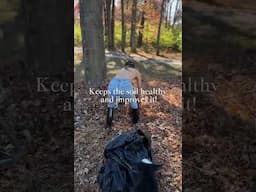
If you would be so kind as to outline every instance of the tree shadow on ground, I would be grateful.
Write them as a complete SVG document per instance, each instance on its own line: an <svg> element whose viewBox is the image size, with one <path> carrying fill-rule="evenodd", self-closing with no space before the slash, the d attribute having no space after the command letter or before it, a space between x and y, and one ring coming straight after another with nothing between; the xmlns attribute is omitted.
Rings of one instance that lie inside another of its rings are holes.
<svg viewBox="0 0 256 192"><path fill-rule="evenodd" d="M181 75L181 68L180 64L175 65L171 65L167 62L174 62L171 60L167 60L165 59L161 60L150 58L146 58L145 56L143 60L138 60L128 55L122 53L122 55L118 52L116 53L106 53L106 60L105 60L107 67L107 77L108 79L113 77L124 65L127 60L132 60L136 63L136 67L142 74L151 78L160 79L167 79L173 77L180 77ZM84 70L84 66L82 62L78 63L80 64L75 64L74 69L75 77L75 81L79 81L84 79L85 72Z"/></svg>
<svg viewBox="0 0 256 192"><path fill-rule="evenodd" d="M139 61L129 56L124 57L116 56L112 56L110 57L106 57L106 62L108 70L108 76L111 77L115 75L117 71L118 70L122 68L127 60L131 60L135 61L136 65L136 68L144 75L157 79L166 79L174 76L178 76L177 77L181 75L181 70L177 65L177 68L174 67L170 65L166 62L151 58L148 58L144 60Z"/></svg>
<svg viewBox="0 0 256 192"><path fill-rule="evenodd" d="M163 62L159 61L155 59L148 59L146 60L145 60L137 62L137 67L141 73L156 79L167 79L174 76L179 77L181 74L181 70L167 64Z"/></svg>
<svg viewBox="0 0 256 192"><path fill-rule="evenodd" d="M138 55L144 57L149 58L151 57L149 57L144 54L140 53L135 53ZM162 54L158 55L163 58L169 59L170 58L164 55L160 55Z"/></svg>

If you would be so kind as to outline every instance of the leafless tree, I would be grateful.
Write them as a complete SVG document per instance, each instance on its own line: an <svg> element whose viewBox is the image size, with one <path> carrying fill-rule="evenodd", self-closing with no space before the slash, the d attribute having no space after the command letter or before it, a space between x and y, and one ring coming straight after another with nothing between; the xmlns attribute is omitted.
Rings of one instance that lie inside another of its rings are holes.
<svg viewBox="0 0 256 192"><path fill-rule="evenodd" d="M125 22L124 7L124 0L121 0L121 17L122 33L121 48L122 52L125 52L126 42L126 26Z"/></svg>
<svg viewBox="0 0 256 192"><path fill-rule="evenodd" d="M135 53L136 51L136 23L137 7L137 0L133 0L132 5L132 10L131 25L131 31L130 40L131 52Z"/></svg>
<svg viewBox="0 0 256 192"><path fill-rule="evenodd" d="M147 1L145 0L143 3L142 9L141 12L141 16L139 30L138 42L137 47L141 47L143 42L143 32L145 20L145 15L144 6Z"/></svg>
<svg viewBox="0 0 256 192"><path fill-rule="evenodd" d="M166 0L162 0L161 7L160 17L159 22L158 28L157 39L157 44L156 55L159 55L160 51L160 42L161 28L163 18L164 6Z"/></svg>

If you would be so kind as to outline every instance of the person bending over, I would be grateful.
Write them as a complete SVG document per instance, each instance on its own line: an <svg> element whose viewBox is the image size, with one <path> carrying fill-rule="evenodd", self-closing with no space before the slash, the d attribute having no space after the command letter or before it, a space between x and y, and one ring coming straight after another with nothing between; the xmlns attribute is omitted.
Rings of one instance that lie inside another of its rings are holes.
<svg viewBox="0 0 256 192"><path fill-rule="evenodd" d="M134 88L132 82L136 81L137 86L138 90L138 97L141 98L141 92L140 94L141 86L141 75L139 71L135 68L135 64L131 61L127 61L124 66L116 75L110 82L108 86L108 103L107 120L107 124L106 128L111 128L112 124L113 114L114 109L117 109L120 101L125 101L129 102L131 108L132 116L132 121L135 125L138 122L139 118L138 103L135 94Z"/></svg>

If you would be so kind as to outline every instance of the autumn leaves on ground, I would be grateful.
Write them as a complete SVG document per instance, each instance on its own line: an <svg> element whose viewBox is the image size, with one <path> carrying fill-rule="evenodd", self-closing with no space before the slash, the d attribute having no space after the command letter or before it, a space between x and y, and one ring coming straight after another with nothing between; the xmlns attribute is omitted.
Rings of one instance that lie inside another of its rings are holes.
<svg viewBox="0 0 256 192"><path fill-rule="evenodd" d="M162 90L166 90L166 93L157 97L157 102L151 103L141 103L140 108L140 119L139 126L151 140L154 161L163 165L162 169L157 174L157 178L159 182L159 191L163 192L176 191L181 191L181 111L181 60L159 57L155 58L148 55L140 55L134 54L129 56L136 60L138 69L142 72L143 77L143 81L142 85L143 89L161 88ZM131 118L127 113L128 106L121 106L115 114L112 131L108 132L104 129L106 114L106 104L100 103L100 95L96 96L89 95L84 83L81 78L83 73L81 65L79 61L79 50L75 49L76 54L75 75L76 80L75 87L75 134L74 138L75 144L75 160L74 164L75 168L75 190L79 192L85 191L89 192L98 191L97 176L99 170L102 165L104 157L103 152L105 146L113 137L132 128ZM107 83L117 70L122 66L126 56L117 52L106 53L107 66L108 70L108 78L105 85L100 89L106 89Z"/></svg>
<svg viewBox="0 0 256 192"><path fill-rule="evenodd" d="M255 47L256 27L252 24L256 19L255 9L256 5L255 2L251 1L244 2L235 0L215 1L190 1L183 1L183 20L184 46L183 67L182 76L183 82L188 84L189 78L199 78L203 77L208 81L214 83L216 90L208 94L204 93L186 93L190 98L196 95L197 99L196 112L192 113L184 110L182 120L182 138L183 188L186 191L205 191L210 192L221 191L236 192L255 191L255 136L255 122L256 106L255 100L256 96L255 89L256 81L255 77L256 51Z"/></svg>

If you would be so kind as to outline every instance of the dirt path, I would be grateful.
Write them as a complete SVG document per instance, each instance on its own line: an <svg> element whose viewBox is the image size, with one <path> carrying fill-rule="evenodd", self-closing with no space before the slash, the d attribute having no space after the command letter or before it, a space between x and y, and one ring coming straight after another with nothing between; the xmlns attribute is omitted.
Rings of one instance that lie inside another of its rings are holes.
<svg viewBox="0 0 256 192"><path fill-rule="evenodd" d="M181 191L181 99L181 66L180 62L165 58L153 58L137 55L131 55L132 58L137 61L137 65L143 76L143 89L161 88L167 92L157 97L156 103L142 103L140 113L141 118L139 126L151 139L153 150L153 156L156 162L163 164L163 168L158 172L158 176L160 187L160 192ZM127 114L127 107L123 106L115 113L113 129L109 134L104 130L106 109L105 105L99 102L100 98L96 96L91 96L87 94L85 86L79 79L81 71L77 70L76 76L75 97L75 186L77 192L87 191L88 192L98 191L98 185L96 182L98 171L102 165L103 157L103 151L105 146L108 141L119 133L124 132L132 128L130 117ZM116 71L121 67L128 56L117 53L110 53L106 53L108 69L108 78L112 77Z"/></svg>

